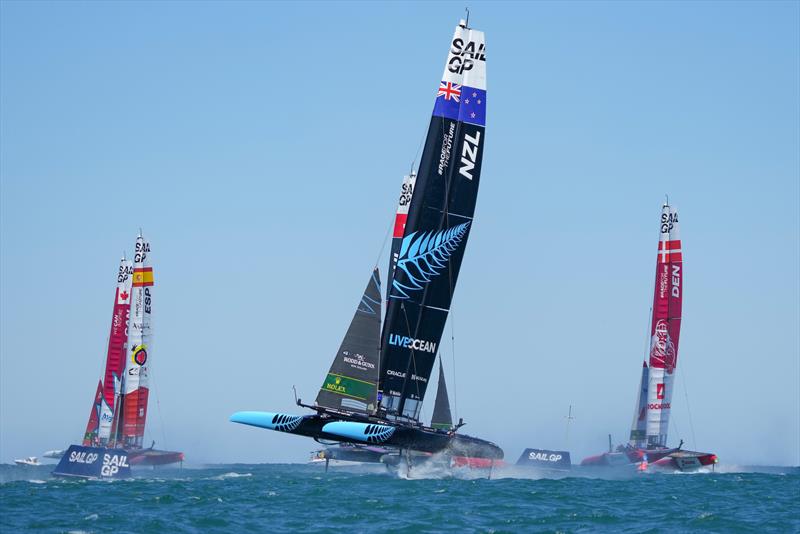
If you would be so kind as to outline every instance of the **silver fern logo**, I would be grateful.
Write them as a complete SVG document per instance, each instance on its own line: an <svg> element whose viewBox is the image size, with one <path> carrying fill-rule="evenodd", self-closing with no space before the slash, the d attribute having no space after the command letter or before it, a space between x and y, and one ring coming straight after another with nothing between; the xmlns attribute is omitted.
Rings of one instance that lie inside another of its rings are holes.
<svg viewBox="0 0 800 534"><path fill-rule="evenodd" d="M406 274L405 284L398 282L396 275L392 283L392 298L405 299L410 298L410 293L424 288L425 284L429 283L433 277L438 276L446 265L452 255L466 235L470 223L469 221L444 230L423 232L414 232L403 238L396 267Z"/></svg>

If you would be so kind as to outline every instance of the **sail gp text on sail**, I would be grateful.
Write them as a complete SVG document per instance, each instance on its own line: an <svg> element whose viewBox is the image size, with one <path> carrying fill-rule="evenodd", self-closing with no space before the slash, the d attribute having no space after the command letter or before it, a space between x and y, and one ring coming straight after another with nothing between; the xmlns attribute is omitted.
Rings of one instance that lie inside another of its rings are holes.
<svg viewBox="0 0 800 534"><path fill-rule="evenodd" d="M438 344L420 339L416 339L405 336L401 336L396 334L389 334L389 343L392 345L429 353L435 354L437 345Z"/></svg>

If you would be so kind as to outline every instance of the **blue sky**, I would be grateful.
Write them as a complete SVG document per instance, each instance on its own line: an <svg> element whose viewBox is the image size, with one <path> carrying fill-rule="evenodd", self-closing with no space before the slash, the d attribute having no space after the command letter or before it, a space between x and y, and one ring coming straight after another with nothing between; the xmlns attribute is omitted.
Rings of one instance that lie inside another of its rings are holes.
<svg viewBox="0 0 800 534"><path fill-rule="evenodd" d="M313 441L230 424L227 416L242 409L295 411L291 386L311 402L344 333L392 219L399 188L425 133L452 31L464 9L459 3L138 3L2 2L0 11L0 461L64 446L80 438L103 361L119 255L131 250L139 226L151 242L156 281L152 371L155 383L147 432L158 445L186 451L189 462L302 461ZM726 463L800 464L800 5L796 2L472 3L470 24L487 33L488 111L484 164L476 217L454 301L457 413L469 423L462 431L497 441L512 461L525 446L564 447L566 409L572 403L575 416L568 445L576 459L603 450L609 432L620 442L628 431L638 384L654 276L658 218L665 193L680 211L685 265L684 318L670 441L717 452ZM452 384L451 344L441 343Z"/></svg>

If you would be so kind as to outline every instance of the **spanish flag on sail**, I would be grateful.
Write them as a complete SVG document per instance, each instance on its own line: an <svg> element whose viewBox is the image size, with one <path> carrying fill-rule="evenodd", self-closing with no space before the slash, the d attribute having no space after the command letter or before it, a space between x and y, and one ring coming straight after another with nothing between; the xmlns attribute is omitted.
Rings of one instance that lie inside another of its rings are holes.
<svg viewBox="0 0 800 534"><path fill-rule="evenodd" d="M154 279L152 267L144 267L142 268L135 268L133 275L133 287L139 287L154 286Z"/></svg>

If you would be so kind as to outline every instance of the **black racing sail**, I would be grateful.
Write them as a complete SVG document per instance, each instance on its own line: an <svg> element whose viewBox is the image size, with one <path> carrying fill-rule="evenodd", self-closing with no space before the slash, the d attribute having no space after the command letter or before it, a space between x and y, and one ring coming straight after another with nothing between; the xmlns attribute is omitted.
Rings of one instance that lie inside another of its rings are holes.
<svg viewBox="0 0 800 534"><path fill-rule="evenodd" d="M449 400L444 373L443 366L440 357L439 375L437 391L431 423L431 427L436 429L449 430L453 428L453 424Z"/></svg>
<svg viewBox="0 0 800 534"><path fill-rule="evenodd" d="M485 133L486 88L485 79L485 40L483 32L467 28L465 24L460 24L455 31L422 154L392 278L387 290L387 313L381 340L380 392L382 408L391 416L417 420L448 314L473 219L478 190Z"/></svg>
<svg viewBox="0 0 800 534"><path fill-rule="evenodd" d="M372 273L350 325L316 399L316 405L334 409L369 414L374 413L376 406L377 385L379 374L379 349L381 318L381 297L379 272L377 267Z"/></svg>

